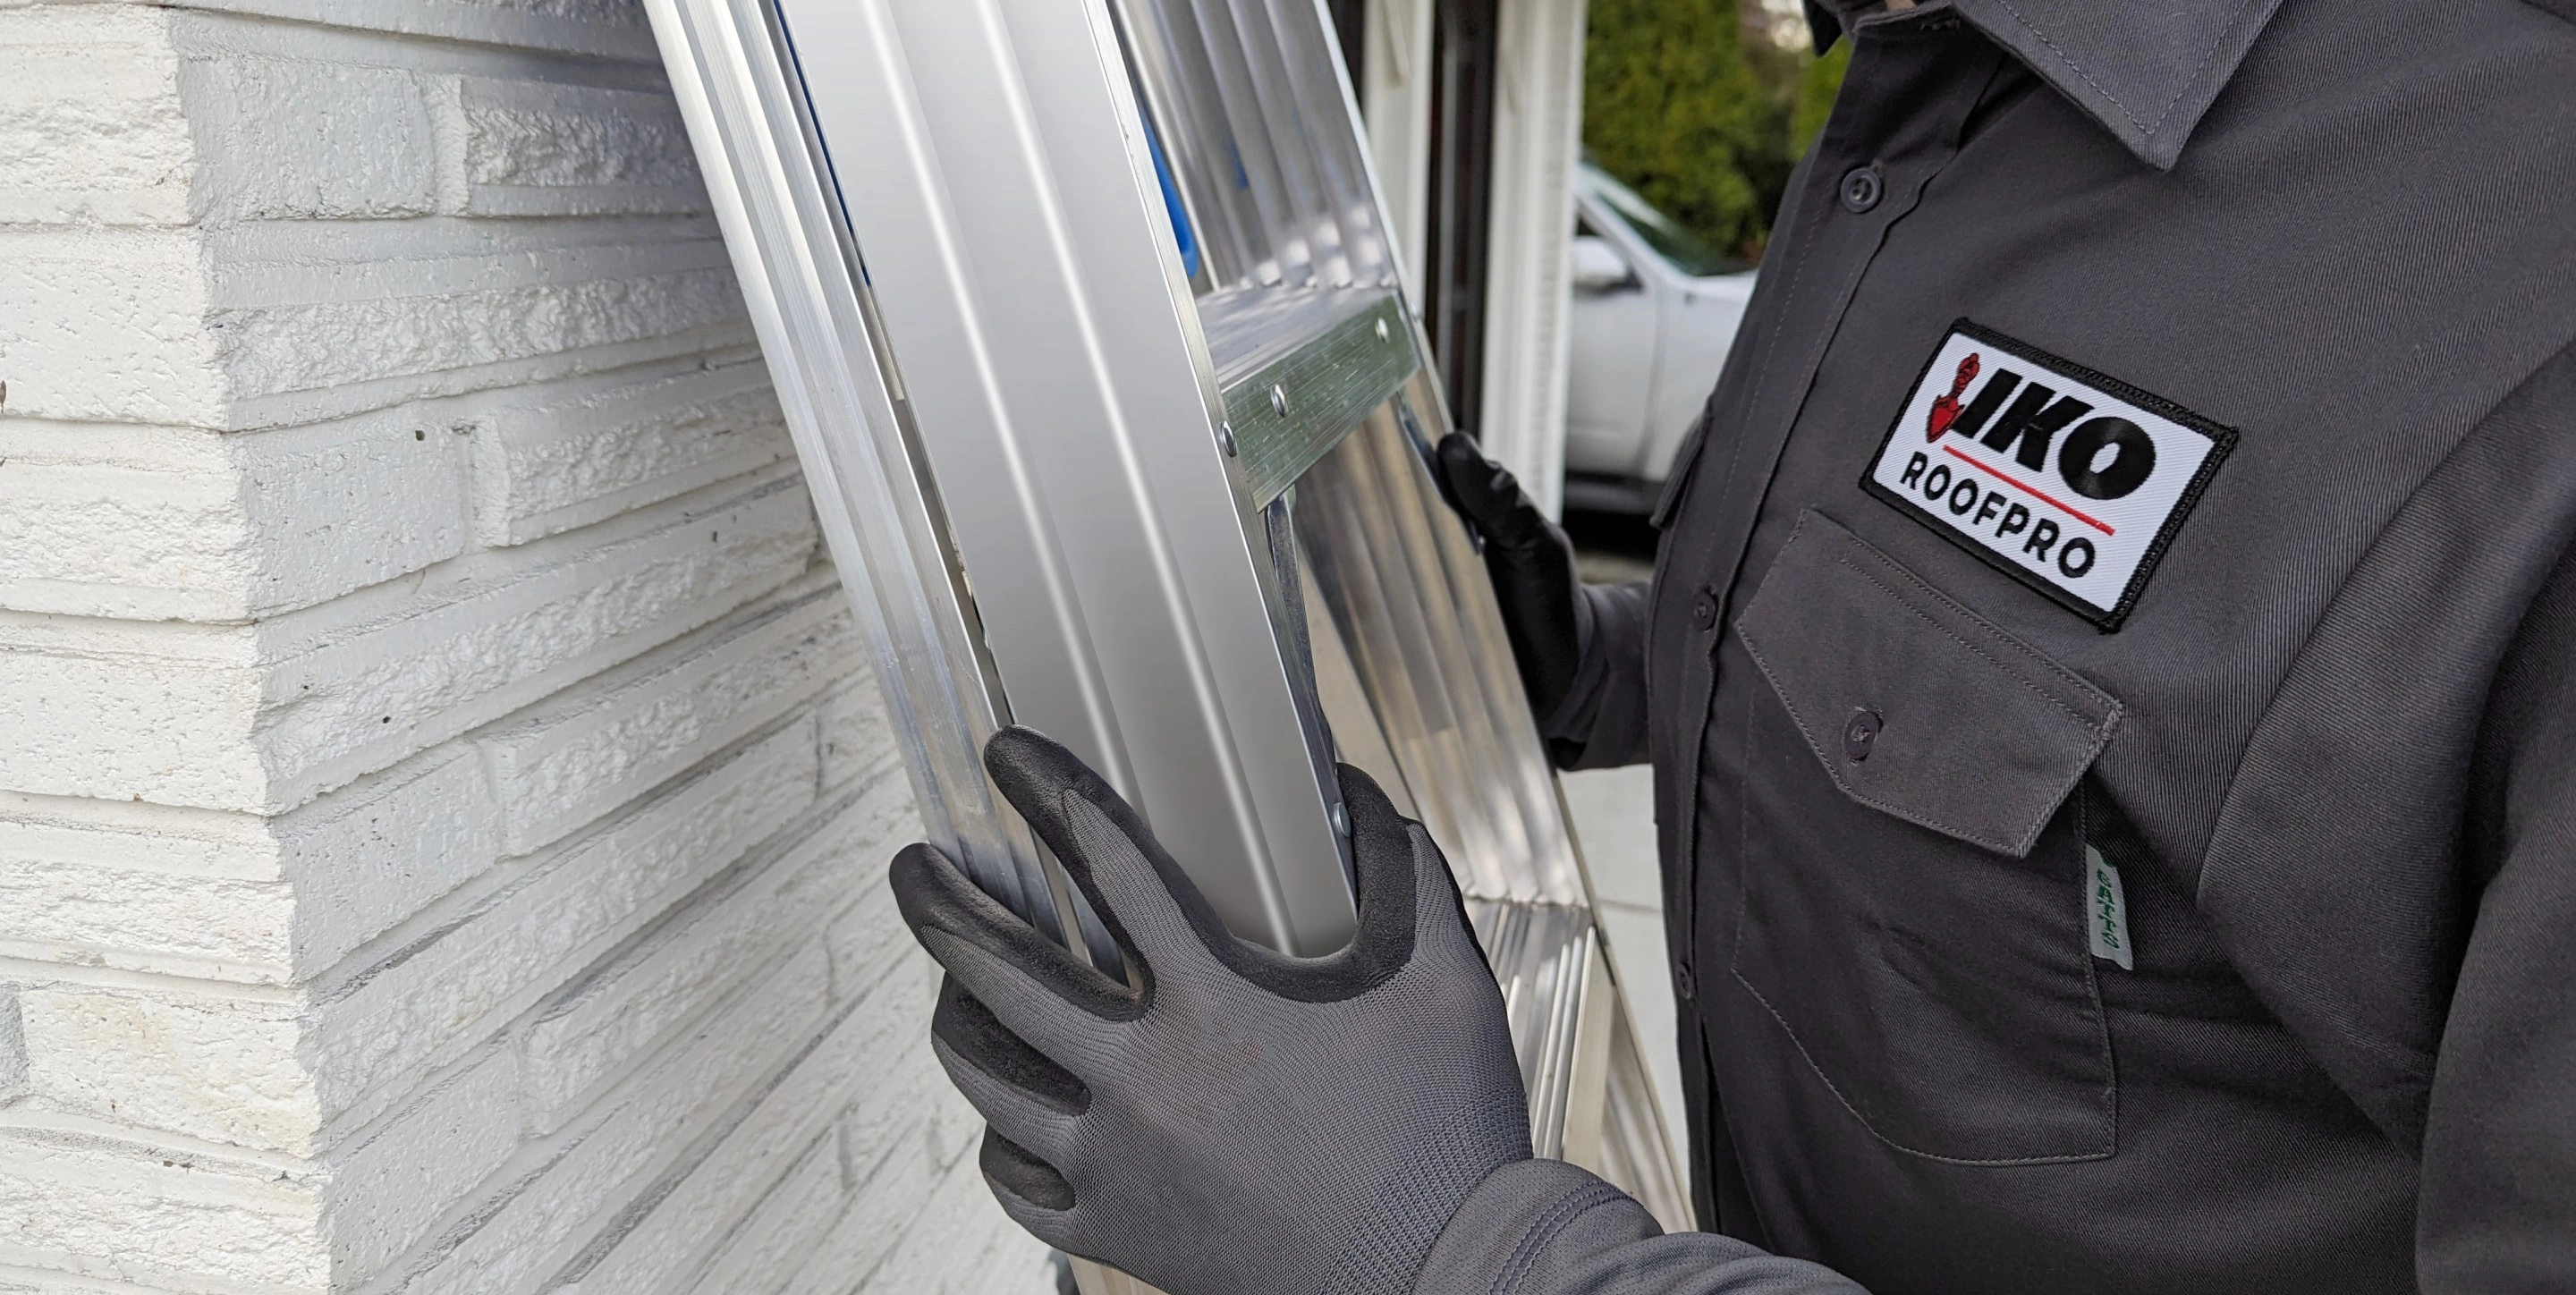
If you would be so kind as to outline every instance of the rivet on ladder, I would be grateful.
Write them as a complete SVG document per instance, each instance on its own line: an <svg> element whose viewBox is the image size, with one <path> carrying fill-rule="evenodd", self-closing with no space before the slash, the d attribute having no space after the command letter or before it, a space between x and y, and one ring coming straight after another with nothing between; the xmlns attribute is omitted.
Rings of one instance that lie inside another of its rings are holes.
<svg viewBox="0 0 2576 1295"><path fill-rule="evenodd" d="M1218 431L1218 442L1223 453L1229 458L1236 457L1238 453L1238 446L1230 421L1221 421Z"/></svg>
<svg viewBox="0 0 2576 1295"><path fill-rule="evenodd" d="M1331 809L1331 823L1336 834L1345 837L1350 835L1350 822L1346 805L1337 802Z"/></svg>
<svg viewBox="0 0 2576 1295"><path fill-rule="evenodd" d="M1274 384L1270 392L1271 405L1275 414L1283 418L1288 415L1290 407L1287 394L1282 386Z"/></svg>
<svg viewBox="0 0 2576 1295"><path fill-rule="evenodd" d="M1375 335L1381 343L1390 341L1389 329L1385 319L1381 317L1375 321Z"/></svg>

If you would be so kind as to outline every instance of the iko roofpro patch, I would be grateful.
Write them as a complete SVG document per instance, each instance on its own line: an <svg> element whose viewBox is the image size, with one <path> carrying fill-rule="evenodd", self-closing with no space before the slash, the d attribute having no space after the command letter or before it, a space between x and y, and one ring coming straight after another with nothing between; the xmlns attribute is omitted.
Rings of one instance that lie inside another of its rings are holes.
<svg viewBox="0 0 2576 1295"><path fill-rule="evenodd" d="M2163 553L2234 442L2236 432L2160 398L1961 319L1951 328L1918 379L1862 483L1866 490L2111 633L2126 617Z"/></svg>

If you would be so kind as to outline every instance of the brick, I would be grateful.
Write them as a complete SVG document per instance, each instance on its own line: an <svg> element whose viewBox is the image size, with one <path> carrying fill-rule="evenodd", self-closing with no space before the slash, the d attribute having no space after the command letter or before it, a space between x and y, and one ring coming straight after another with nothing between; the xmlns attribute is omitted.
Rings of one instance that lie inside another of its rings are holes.
<svg viewBox="0 0 2576 1295"><path fill-rule="evenodd" d="M895 1288L871 1284L867 1278L881 1265L909 1227L914 1226L940 1181L941 1173L921 1139L906 1139L884 1150L864 1167L868 1174L854 1184L844 1212L792 1264L784 1295L850 1295L852 1291L873 1290L892 1295Z"/></svg>
<svg viewBox="0 0 2576 1295"><path fill-rule="evenodd" d="M465 438L394 413L335 426L243 437L169 430L164 436L215 443L196 463L180 470L18 455L0 464L0 605L36 612L145 619L242 620L320 601L459 554L464 545Z"/></svg>
<svg viewBox="0 0 2576 1295"><path fill-rule="evenodd" d="M560 1266L583 1239L583 1224L607 1212L602 1206L631 1199L652 1173L666 1166L729 1113L744 1091L766 1083L770 1072L815 1039L824 1021L824 988L807 963L792 961L700 1023L647 1069L598 1103L582 1124L557 1136L555 1152L502 1193L395 1268L384 1290L419 1295L532 1289L536 1279Z"/></svg>
<svg viewBox="0 0 2576 1295"><path fill-rule="evenodd" d="M0 746L0 788L63 796L254 809L264 800L265 778L250 753L260 679L250 659L255 646L247 630L154 633L148 640L126 632L96 633L98 626L0 622L0 655L0 730L13 738Z"/></svg>
<svg viewBox="0 0 2576 1295"><path fill-rule="evenodd" d="M483 216L549 216L695 212L709 209L684 125L669 93L468 77L460 87L458 107L462 121L465 212Z"/></svg>
<svg viewBox="0 0 2576 1295"><path fill-rule="evenodd" d="M539 1130L556 1128L579 1107L591 1089L713 1004L739 983L815 931L837 888L849 884L845 860L868 843L866 806L837 811L826 825L783 857L722 877L619 954L551 996L519 1033L528 1120ZM828 976L827 966L818 956L809 974Z"/></svg>
<svg viewBox="0 0 2576 1295"><path fill-rule="evenodd" d="M232 617L271 616L417 571L465 550L469 444L452 427L410 411L398 410L328 425L226 438L240 482L252 556L252 581Z"/></svg>
<svg viewBox="0 0 2576 1295"><path fill-rule="evenodd" d="M952 1159L947 1140L935 1129L937 1103L945 1099L962 1100L947 1079L927 1041L938 970L927 964L927 954L900 958L897 969L910 985L924 990L918 995L899 988L889 991L880 1007L918 1030L919 1046L895 1060L885 1078L882 1100L852 1100L839 1115L844 1169L854 1188L882 1183L891 1171L884 1163L896 1150L908 1148L921 1156L922 1175L906 1185L905 1190L917 1189L935 1170Z"/></svg>
<svg viewBox="0 0 2576 1295"><path fill-rule="evenodd" d="M294 916L294 892L282 882L266 882L82 862L78 858L98 843L96 833L0 821L0 951L40 960L178 972L262 984L283 984L290 974L290 929ZM150 848L149 841L136 841L137 856Z"/></svg>
<svg viewBox="0 0 2576 1295"><path fill-rule="evenodd" d="M867 884L831 922L824 937L830 953L833 994L836 1001L845 1001L871 993L900 960L917 948L893 901L889 887Z"/></svg>
<svg viewBox="0 0 2576 1295"><path fill-rule="evenodd" d="M887 1295L980 1295L994 1291L1044 1289L1042 1274L1048 1259L1045 1247L1003 1214L971 1157L947 1167L930 1192L924 1207L900 1233L883 1264L870 1273L860 1290Z"/></svg>
<svg viewBox="0 0 2576 1295"><path fill-rule="evenodd" d="M59 985L21 990L20 999L30 1091L60 1109L248 1148L302 1154L313 1150L320 1114L312 1079L298 1059L298 1006L292 1001Z"/></svg>
<svg viewBox="0 0 2576 1295"><path fill-rule="evenodd" d="M1 622L0 658L0 728L15 739L0 746L0 789L275 813L390 765L706 623L802 573L815 543L811 514L796 480L783 477L694 508L687 501L589 533L457 565L440 581L379 589L257 626L183 633L167 627Z"/></svg>
<svg viewBox="0 0 2576 1295"><path fill-rule="evenodd" d="M710 217L695 215L564 222L375 220L242 222L185 229L31 228L9 232L0 272L0 334L11 361L8 407L15 415L243 430L324 421L395 404L746 346L753 340L726 254Z"/></svg>
<svg viewBox="0 0 2576 1295"><path fill-rule="evenodd" d="M586 1290L624 1292L650 1289L662 1275L684 1271L703 1255L773 1179L786 1154L813 1139L828 1124L841 1096L878 1090L878 1080L904 1055L925 1045L904 1021L862 1005L846 1010L837 1024L709 1154L664 1188L652 1208L560 1276Z"/></svg>
<svg viewBox="0 0 2576 1295"><path fill-rule="evenodd" d="M0 1290L397 1293L779 1289L803 1254L873 1231L866 1271L948 1193L978 1129L925 1050L930 967L895 921L874 865L915 827L896 751L864 671L641 9L630 0L0 0L0 357L0 733L0 1106ZM980 1241L952 1229L944 1275L1001 1273Z"/></svg>
<svg viewBox="0 0 2576 1295"><path fill-rule="evenodd" d="M147 805L0 794L0 954L25 959L275 984L287 981L293 900L266 824L253 817Z"/></svg>
<svg viewBox="0 0 2576 1295"><path fill-rule="evenodd" d="M854 1181L847 1212L800 1257L785 1290L790 1295L841 1295L853 1291L893 1293L947 1289L964 1292L1050 1290L1040 1273L1046 1249L1000 1212L981 1176L973 1151L980 1142L982 1125L921 1046L845 1117L844 1142ZM926 1039L927 1003L912 1018Z"/></svg>
<svg viewBox="0 0 2576 1295"><path fill-rule="evenodd" d="M279 17L312 24L565 52L648 63L658 58L642 8L628 0L180 0L178 7L220 13Z"/></svg>
<svg viewBox="0 0 2576 1295"><path fill-rule="evenodd" d="M20 610L58 614L213 620L241 617L254 581L250 568L250 527L234 476L219 472L173 473L109 466L17 460L0 464L0 604Z"/></svg>
<svg viewBox="0 0 2576 1295"><path fill-rule="evenodd" d="M0 1130L0 1218L10 1222L0 1233L0 1264L65 1272L92 1279L183 1291L275 1290L316 1293L329 1289L329 1263L320 1239L321 1213L318 1192L310 1177L256 1161L159 1151L118 1140L43 1130Z"/></svg>
<svg viewBox="0 0 2576 1295"><path fill-rule="evenodd" d="M507 821L505 844L510 853L528 853L797 708L857 658L850 620L835 586L807 583L788 592L785 602L758 608L665 647L562 695L512 725L477 739L494 776Z"/></svg>
<svg viewBox="0 0 2576 1295"><path fill-rule="evenodd" d="M540 402L505 407L492 413L476 430L476 527L484 544L507 545L549 535L758 469L792 455L779 408L757 359L746 359L609 386L594 379Z"/></svg>
<svg viewBox="0 0 2576 1295"><path fill-rule="evenodd" d="M215 342L205 326L208 299L200 236L188 230L65 229L9 232L0 265L0 354L9 358L7 407L14 415L213 426L230 396Z"/></svg>
<svg viewBox="0 0 2576 1295"><path fill-rule="evenodd" d="M13 1101L29 1092L27 1061L18 993L16 986L0 986L0 1104Z"/></svg>
<svg viewBox="0 0 2576 1295"><path fill-rule="evenodd" d="M264 683L275 703L260 738L275 778L266 808L289 806L615 665L777 588L802 570L816 544L812 517L798 482L788 478L760 482L733 498L636 519L630 531L596 547L578 543L522 548L526 565L493 588L462 584L453 597L411 610L407 618L329 642L282 664Z"/></svg>
<svg viewBox="0 0 2576 1295"><path fill-rule="evenodd" d="M828 1130L807 1147L775 1186L761 1198L731 1236L727 1236L700 1276L687 1288L703 1295L770 1295L780 1284L784 1257L806 1254L823 1232L837 1219L848 1201L834 1132Z"/></svg>
<svg viewBox="0 0 2576 1295"><path fill-rule="evenodd" d="M0 791L0 858L8 852L86 867L112 867L239 880L276 881L283 879L266 823L254 816L127 802L36 796ZM7 916L0 916L0 930L7 930Z"/></svg>
<svg viewBox="0 0 2576 1295"><path fill-rule="evenodd" d="M457 745L330 796L284 819L37 797L0 797L0 952L23 957L272 985L312 975L491 865L497 857L497 817L470 749Z"/></svg>
<svg viewBox="0 0 2576 1295"><path fill-rule="evenodd" d="M422 79L406 70L295 59L249 57L227 50L220 57L191 57L181 74L200 130L223 145L209 156L200 185L207 214L221 218L270 220L382 218L427 215L437 207L438 168L430 106Z"/></svg>
<svg viewBox="0 0 2576 1295"><path fill-rule="evenodd" d="M914 949L898 959L887 978L871 995L872 1009L883 1014L899 1046L873 1100L853 1100L840 1115L846 1155L856 1180L873 1181L884 1171L870 1168L903 1145L918 1149L933 1172L971 1154L981 1137L983 1122L949 1081L927 1043L939 972L926 954Z"/></svg>
<svg viewBox="0 0 2576 1295"><path fill-rule="evenodd" d="M459 743L332 794L276 822L273 829L283 871L292 879L295 898L293 964L298 976L309 978L491 866L500 856L499 814L472 748Z"/></svg>
<svg viewBox="0 0 2576 1295"><path fill-rule="evenodd" d="M340 232L300 243L277 243L265 232L223 245L219 302L208 311L207 324L219 340L215 358L241 400L406 378L599 347L740 319L743 309L721 242L711 236L647 243L580 246L553 239L505 252L517 238L497 233L478 242L502 245L490 251L385 259L383 241Z"/></svg>
<svg viewBox="0 0 2576 1295"><path fill-rule="evenodd" d="M336 1118L351 1111L363 1119L410 1075L442 1062L535 1002L575 969L591 961L767 836L796 828L813 795L811 735L790 730L773 736L666 791L544 862L542 868L324 993L313 1014L310 1048L323 1107Z"/></svg>
<svg viewBox="0 0 2576 1295"><path fill-rule="evenodd" d="M516 1123L507 1117L516 1077L508 1049L496 1047L439 1085L362 1142L331 1157L329 1190L331 1254L339 1272L370 1275L423 1238L438 1220L469 1198L518 1146Z"/></svg>
<svg viewBox="0 0 2576 1295"><path fill-rule="evenodd" d="M0 156L10 160L6 185L0 187L0 226L59 224L179 224L189 217L189 189L194 149L178 86L178 65L165 13L150 8L121 6L44 6L12 12L0 26Z"/></svg>
<svg viewBox="0 0 2576 1295"><path fill-rule="evenodd" d="M11 408L38 416L237 428L307 421L585 367L601 368L748 341L741 304L712 222L703 215L660 215L657 228L584 229L469 222L462 228L383 220L249 221L167 232L68 228L12 234L0 281L0 336L13 363ZM370 134L420 134L418 73L253 56L227 50L188 61L202 128L228 140L258 138L264 147L218 150L204 177L205 202L260 214L400 215L422 206L421 149L367 149ZM602 88L599 104L667 118L668 97ZM641 184L616 199L631 211L702 208ZM275 128L224 130L230 118L283 122ZM570 186L596 207L614 186ZM556 178L571 178L617 165L595 158ZM526 195L545 185L499 186L496 191ZM666 164L636 159L637 179ZM529 160L526 179L555 174Z"/></svg>

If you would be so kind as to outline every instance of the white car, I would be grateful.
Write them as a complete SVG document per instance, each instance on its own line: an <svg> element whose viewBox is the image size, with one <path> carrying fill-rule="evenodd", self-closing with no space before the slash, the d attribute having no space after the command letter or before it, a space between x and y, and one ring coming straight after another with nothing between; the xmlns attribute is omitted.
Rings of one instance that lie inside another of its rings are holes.
<svg viewBox="0 0 2576 1295"><path fill-rule="evenodd" d="M1740 325L1756 277L1753 270L1704 243L1618 181L1588 162L1580 166L1575 185L1578 221L1573 241L1565 502L1571 508L1642 513L1653 504L1686 432L1703 407Z"/></svg>

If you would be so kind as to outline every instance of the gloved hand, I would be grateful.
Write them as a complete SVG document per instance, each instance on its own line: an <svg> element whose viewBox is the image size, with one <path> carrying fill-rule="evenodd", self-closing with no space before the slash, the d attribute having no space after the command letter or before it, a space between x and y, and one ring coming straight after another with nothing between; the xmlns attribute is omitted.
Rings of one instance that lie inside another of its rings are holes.
<svg viewBox="0 0 2576 1295"><path fill-rule="evenodd" d="M891 881L905 921L947 972L933 1020L933 1048L947 1072L989 1122L980 1163L1004 1210L1043 1240L1179 1295L1408 1295L1435 1239L1469 1192L1496 1167L1532 1158L1526 1101L1497 986L1473 937L1447 866L1421 827L1402 818L1365 773L1340 769L1354 844L1358 929L1351 946L1325 959L1294 959L1234 937L1125 801L1067 750L1030 730L1013 727L992 738L984 759L997 784L1082 888L1143 985L1138 990L1090 969L989 898L932 846L912 845L894 859Z"/></svg>
<svg viewBox="0 0 2576 1295"><path fill-rule="evenodd" d="M1485 458L1474 441L1463 433L1452 432L1437 445L1437 456L1449 496L1485 541L1483 555L1534 716L1544 723L1571 691L1589 633L1590 604L1584 599L1570 541L1531 501L1509 471Z"/></svg>

